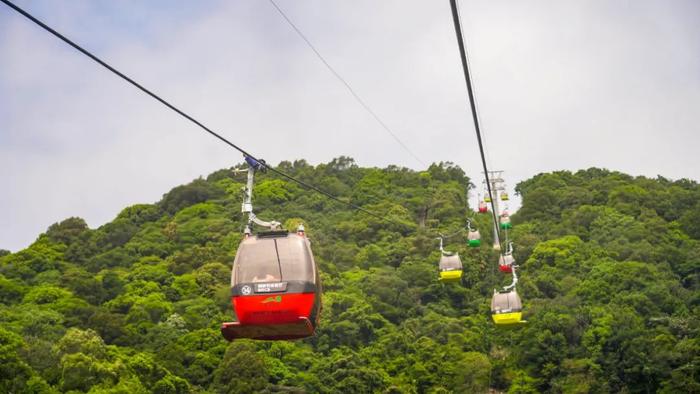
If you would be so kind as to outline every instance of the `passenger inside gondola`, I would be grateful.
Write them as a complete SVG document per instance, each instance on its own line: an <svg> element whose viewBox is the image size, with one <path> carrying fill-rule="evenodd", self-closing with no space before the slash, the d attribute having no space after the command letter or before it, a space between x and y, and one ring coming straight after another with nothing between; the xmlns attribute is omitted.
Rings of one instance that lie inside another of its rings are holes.
<svg viewBox="0 0 700 394"><path fill-rule="evenodd" d="M276 282L280 279L268 273L263 277L254 276L252 280L253 283L268 282Z"/></svg>

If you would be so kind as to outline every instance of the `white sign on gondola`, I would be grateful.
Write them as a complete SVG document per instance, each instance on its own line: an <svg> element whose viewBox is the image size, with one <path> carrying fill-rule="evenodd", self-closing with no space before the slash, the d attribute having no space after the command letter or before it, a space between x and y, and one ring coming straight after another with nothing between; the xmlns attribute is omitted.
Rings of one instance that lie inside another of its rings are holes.
<svg viewBox="0 0 700 394"><path fill-rule="evenodd" d="M255 293L262 293L281 292L286 291L287 282L277 282L275 283L260 283L255 285Z"/></svg>

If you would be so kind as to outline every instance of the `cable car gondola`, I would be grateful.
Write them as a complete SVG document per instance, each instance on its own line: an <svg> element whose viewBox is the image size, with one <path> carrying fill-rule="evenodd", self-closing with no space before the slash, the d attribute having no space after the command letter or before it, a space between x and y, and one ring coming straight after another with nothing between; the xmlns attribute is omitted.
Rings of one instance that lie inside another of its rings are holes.
<svg viewBox="0 0 700 394"><path fill-rule="evenodd" d="M509 200L509 196L507 192L503 191L500 196L501 200L503 201L507 201Z"/></svg>
<svg viewBox="0 0 700 394"><path fill-rule="evenodd" d="M504 255L499 258L499 270L504 273L511 273L512 271L512 266L514 262L514 260L512 256L508 255Z"/></svg>
<svg viewBox="0 0 700 394"><path fill-rule="evenodd" d="M487 203L483 200L479 202L478 208L478 212L480 213L484 213L488 212L488 210Z"/></svg>
<svg viewBox="0 0 700 394"><path fill-rule="evenodd" d="M441 257L439 263L439 280L446 283L456 282L460 281L463 273L462 269L463 269L462 263L458 253L448 252L443 249L443 238L439 236Z"/></svg>
<svg viewBox="0 0 700 394"><path fill-rule="evenodd" d="M491 312L494 323L498 325L506 325L519 324L523 322L522 317L522 303L520 298L515 289L499 291L495 290L491 303Z"/></svg>
<svg viewBox="0 0 700 394"><path fill-rule="evenodd" d="M500 215L500 228L504 230L511 229L512 227L511 221L509 215L507 211Z"/></svg>
<svg viewBox="0 0 700 394"><path fill-rule="evenodd" d="M307 337L313 335L317 325L321 303L321 288L318 274L308 240L301 231L297 234L291 234L285 231L270 231L247 237L240 244L233 266L231 281L231 299L237 321L223 324L221 332L228 341L240 338L263 339L294 339Z"/></svg>
<svg viewBox="0 0 700 394"><path fill-rule="evenodd" d="M480 234L478 230L471 227L471 222L469 221L467 222L468 232L468 246L471 247L479 247L481 243L480 236Z"/></svg>
<svg viewBox="0 0 700 394"><path fill-rule="evenodd" d="M447 283L460 281L463 273L462 268L462 263L459 257L458 253L447 254L447 252L442 254L439 264L440 276L440 280Z"/></svg>
<svg viewBox="0 0 700 394"><path fill-rule="evenodd" d="M495 324L500 326L505 325L512 325L526 323L522 318L522 303L516 289L518 279L515 265L512 269L512 274L513 280L511 284L500 291L494 289L494 292L491 303L491 315Z"/></svg>
<svg viewBox="0 0 700 394"><path fill-rule="evenodd" d="M231 277L231 301L236 318L235 322L224 322L221 327L222 336L229 341L242 338L270 340L298 339L314 335L319 320L321 305L321 285L318 270L314 260L309 241L305 235L304 228L300 225L296 234L279 230L280 222L266 222L257 218L252 209L252 194L254 171L265 169L265 164L246 157L248 164L248 181L245 191L246 197L241 210L249 216L244 239L239 245L233 265ZM250 228L253 223L270 229L253 236Z"/></svg>
<svg viewBox="0 0 700 394"><path fill-rule="evenodd" d="M512 254L513 253L512 242L509 242L508 247L506 253L499 256L499 270L504 273L512 273L513 266L515 265L515 260Z"/></svg>
<svg viewBox="0 0 700 394"><path fill-rule="evenodd" d="M487 203L491 203L492 201L492 195L486 180L483 180L483 187L484 201ZM497 198L496 194L495 196L494 194L494 198Z"/></svg>

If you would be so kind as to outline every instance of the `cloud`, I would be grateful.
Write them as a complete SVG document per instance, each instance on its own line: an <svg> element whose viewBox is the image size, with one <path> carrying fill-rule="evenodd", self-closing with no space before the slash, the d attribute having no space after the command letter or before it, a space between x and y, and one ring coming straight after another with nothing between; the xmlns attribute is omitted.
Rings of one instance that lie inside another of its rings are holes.
<svg viewBox="0 0 700 394"><path fill-rule="evenodd" d="M504 3L464 1L461 8L491 167L504 170L511 186L542 171L600 166L636 174L699 178L700 164L690 151L699 145L700 62L698 25L692 20L699 8L695 2L615 2L541 1ZM90 1L61 4L50 2L21 2L26 8L217 131L270 162L303 157L315 164L348 154L362 165L420 167L353 99L266 1L234 2L161 3ZM25 246L50 224L69 216L83 216L91 226L100 226L129 204L155 201L174 186L240 161L240 155L12 12L0 6L0 156L0 179L6 190L0 196L0 247L16 250ZM480 168L448 2L363 1L341 2L279 0L279 4L335 68L413 151L426 162L448 160L461 165L472 178L479 178Z"/></svg>

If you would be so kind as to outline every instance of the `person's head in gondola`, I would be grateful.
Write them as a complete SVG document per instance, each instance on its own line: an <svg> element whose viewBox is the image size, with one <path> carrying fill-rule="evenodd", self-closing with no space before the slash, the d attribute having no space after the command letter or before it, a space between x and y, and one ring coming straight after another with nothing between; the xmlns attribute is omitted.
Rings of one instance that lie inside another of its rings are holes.
<svg viewBox="0 0 700 394"><path fill-rule="evenodd" d="M260 274L260 276L257 275L253 277L252 281L255 283L264 282L274 282L279 281L279 279L273 275L272 276L269 272L264 274Z"/></svg>

